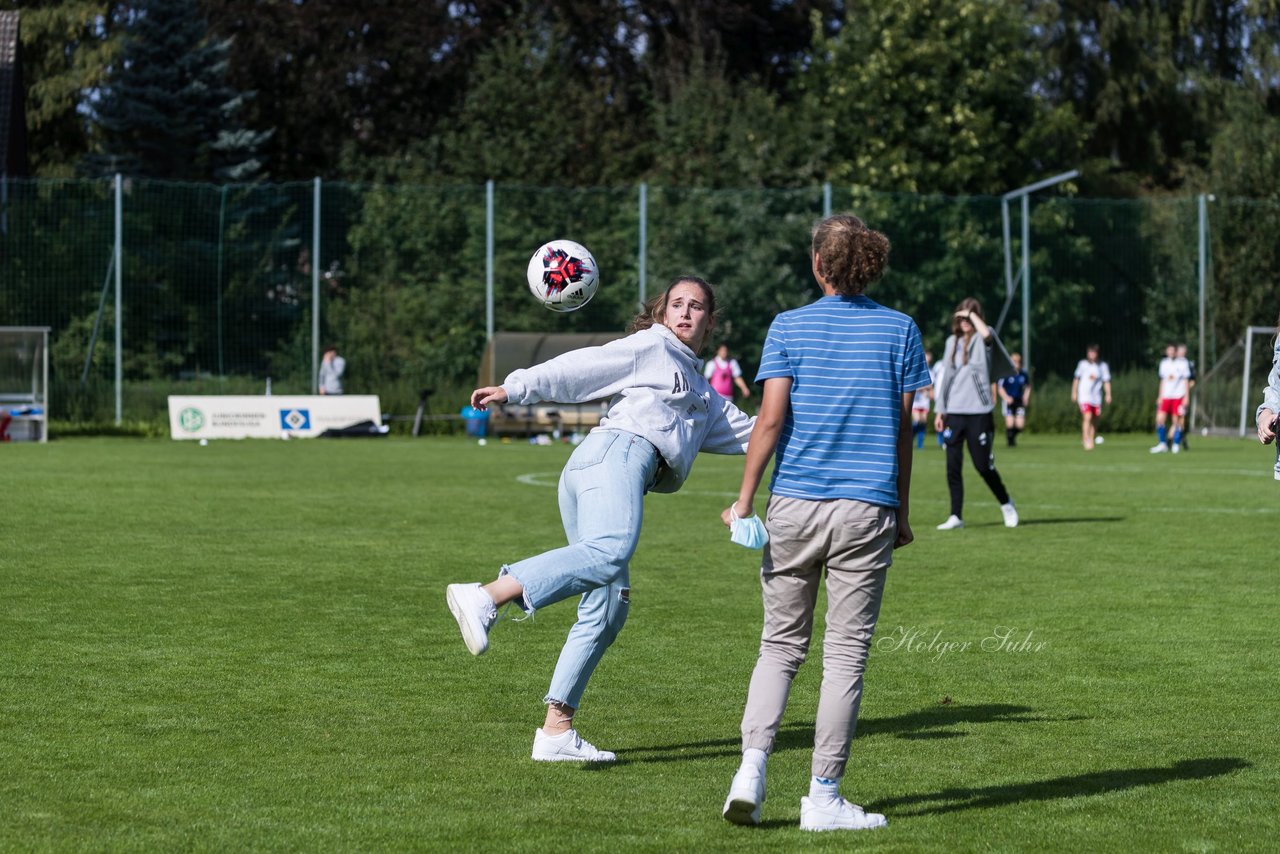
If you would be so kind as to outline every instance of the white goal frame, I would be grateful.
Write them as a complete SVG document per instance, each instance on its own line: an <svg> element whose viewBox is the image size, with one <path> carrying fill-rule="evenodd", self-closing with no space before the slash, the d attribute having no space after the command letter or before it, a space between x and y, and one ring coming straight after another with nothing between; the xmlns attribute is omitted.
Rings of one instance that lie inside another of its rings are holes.
<svg viewBox="0 0 1280 854"><path fill-rule="evenodd" d="M1253 339L1255 335L1262 335L1271 336L1276 334L1276 328L1268 326L1250 326L1246 328L1242 381L1242 392L1239 427L1239 436L1243 438L1247 435L1253 422L1251 414L1257 407L1250 405L1250 376Z"/></svg>

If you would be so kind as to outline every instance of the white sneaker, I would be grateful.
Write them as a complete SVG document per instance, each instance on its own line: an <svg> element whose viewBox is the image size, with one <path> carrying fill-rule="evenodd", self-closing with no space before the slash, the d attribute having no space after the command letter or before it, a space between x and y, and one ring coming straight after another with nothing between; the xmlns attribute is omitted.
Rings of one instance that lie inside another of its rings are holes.
<svg viewBox="0 0 1280 854"><path fill-rule="evenodd" d="M872 829L887 826L887 821L884 815L875 813L866 813L863 808L842 798L821 805L808 797L802 797L800 826L802 830L817 831Z"/></svg>
<svg viewBox="0 0 1280 854"><path fill-rule="evenodd" d="M468 650L475 656L483 654L488 648L488 632L497 618L497 609L492 599L478 583L448 585L446 593L447 604L457 622Z"/></svg>
<svg viewBox="0 0 1280 854"><path fill-rule="evenodd" d="M552 737L539 727L535 732L535 737L532 752L532 759L536 761L558 762L562 761L583 762L613 762L617 759L613 752L600 750L580 737L574 728Z"/></svg>
<svg viewBox="0 0 1280 854"><path fill-rule="evenodd" d="M950 515L945 521L936 527L937 530L947 530L960 529L964 527L962 519L955 515Z"/></svg>
<svg viewBox="0 0 1280 854"><path fill-rule="evenodd" d="M1174 444L1171 449L1172 454L1179 454L1181 450L1181 444Z"/></svg>
<svg viewBox="0 0 1280 854"><path fill-rule="evenodd" d="M1168 451L1168 447L1163 443L1159 443L1151 448L1149 452L1153 454L1164 453Z"/></svg>
<svg viewBox="0 0 1280 854"><path fill-rule="evenodd" d="M1015 506L1012 501L1000 506L1004 520L1004 525L1009 528L1017 527L1019 520L1018 514Z"/></svg>
<svg viewBox="0 0 1280 854"><path fill-rule="evenodd" d="M755 825L760 823L761 806L765 798L765 777L756 766L744 763L735 774L723 810L723 817L731 823L742 825Z"/></svg>

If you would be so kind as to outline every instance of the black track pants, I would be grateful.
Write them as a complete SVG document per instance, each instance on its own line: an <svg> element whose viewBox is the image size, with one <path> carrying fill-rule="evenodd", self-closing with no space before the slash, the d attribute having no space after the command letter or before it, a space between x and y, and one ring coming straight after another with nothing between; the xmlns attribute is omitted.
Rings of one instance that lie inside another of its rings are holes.
<svg viewBox="0 0 1280 854"><path fill-rule="evenodd" d="M994 454L994 421L991 413L965 415L951 413L944 418L946 428L950 430L951 435L946 441L947 480L950 493L951 514L962 518L964 492L962 476L964 444L968 445L969 453L975 467L1001 505L1009 503L1009 495L995 467Z"/></svg>

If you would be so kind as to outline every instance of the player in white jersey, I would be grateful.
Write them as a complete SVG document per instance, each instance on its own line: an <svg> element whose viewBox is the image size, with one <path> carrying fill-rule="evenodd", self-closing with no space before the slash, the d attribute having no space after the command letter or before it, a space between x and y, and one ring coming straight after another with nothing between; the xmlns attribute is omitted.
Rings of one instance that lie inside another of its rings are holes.
<svg viewBox="0 0 1280 854"><path fill-rule="evenodd" d="M943 366L941 362L934 362L930 364L929 371L931 377L932 383L930 387L930 398L935 401L935 410L936 408L936 391L942 378ZM945 437L942 431L938 431L936 434L937 445L941 448L945 447ZM926 358L931 359L931 353L926 352Z"/></svg>
<svg viewBox="0 0 1280 854"><path fill-rule="evenodd" d="M1190 395L1196 384L1196 363L1188 359L1188 345L1179 343L1176 353L1176 358L1185 363L1188 380L1188 390L1185 409L1190 413ZM1183 451L1188 450L1188 443L1187 438L1189 431L1185 422L1187 416L1185 415L1178 420L1181 437L1179 445Z"/></svg>
<svg viewBox="0 0 1280 854"><path fill-rule="evenodd" d="M1074 374L1071 393L1072 401L1078 404L1082 417L1082 440L1084 449L1088 451L1094 449L1096 433L1096 420L1100 417L1103 400L1108 406L1112 403L1111 378L1108 363L1099 360L1099 346L1091 343L1087 348L1086 358L1079 361Z"/></svg>
<svg viewBox="0 0 1280 854"><path fill-rule="evenodd" d="M913 399L912 408L912 430L916 448L922 449L927 429L928 417L933 396L933 386L930 385L915 391ZM929 370L931 378L935 375L932 366L932 356L930 350L925 350L924 354L926 366Z"/></svg>
<svg viewBox="0 0 1280 854"><path fill-rule="evenodd" d="M1185 357L1178 359L1175 344L1168 344L1165 350L1165 356L1159 364L1158 373L1160 377L1156 421L1157 444L1151 448L1151 453L1163 453L1171 450L1175 453L1180 452L1184 417L1189 394L1190 366ZM1170 436L1169 425L1173 428Z"/></svg>

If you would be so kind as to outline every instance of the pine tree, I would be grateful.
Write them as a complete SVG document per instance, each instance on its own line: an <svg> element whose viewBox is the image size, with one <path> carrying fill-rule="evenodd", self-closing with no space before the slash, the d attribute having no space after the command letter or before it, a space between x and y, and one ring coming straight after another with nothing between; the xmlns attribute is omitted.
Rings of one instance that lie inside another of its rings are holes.
<svg viewBox="0 0 1280 854"><path fill-rule="evenodd" d="M226 83L230 41L213 39L195 0L142 0L126 11L125 41L119 61L110 69L101 97L91 112L99 143L96 152L86 159L86 170L93 174L125 173L133 176L172 180L208 180L245 182L264 177L266 171L257 151L271 134L244 128L238 118L251 93L237 92Z"/></svg>

